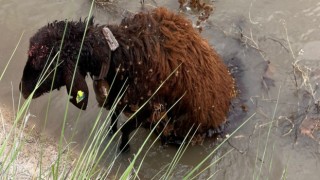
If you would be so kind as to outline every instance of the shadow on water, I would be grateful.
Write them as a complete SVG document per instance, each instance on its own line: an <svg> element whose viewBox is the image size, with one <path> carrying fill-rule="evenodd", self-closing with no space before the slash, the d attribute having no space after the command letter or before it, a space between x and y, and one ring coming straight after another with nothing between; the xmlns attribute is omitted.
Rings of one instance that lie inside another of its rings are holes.
<svg viewBox="0 0 320 180"><path fill-rule="evenodd" d="M292 65L298 59L301 66L309 67L310 72L314 71L319 64L319 51L320 46L319 29L315 24L319 24L318 16L320 4L314 0L306 0L303 4L286 0L276 3L270 0L256 2L243 0L239 1L215 1L215 7L214 12L206 22L202 24L203 28L202 36L217 50L236 77L239 92L239 96L233 103L229 118L230 123L224 135L228 135L248 117L256 111L257 115L221 148L209 161L213 162L230 149L235 149L213 167L204 172L201 177L206 178L215 173L216 179L246 179L260 177L268 177L272 179L280 179L286 169L288 179L318 179L319 175L320 150L318 141L301 135L299 126L305 118L314 99L306 94L310 93L310 89L305 88L298 72L295 77ZM0 7L1 40L0 47L0 69L5 66L22 32L25 31L22 41L1 83L0 92L0 102L10 107L17 106L19 97L18 86L26 60L26 55L29 37L40 27L56 19L77 19L88 16L90 2L85 0L79 1L48 1L32 0L28 1L8 0L2 0ZM71 105L69 109L66 134L66 139L70 138L72 134L77 133L73 140L81 145L89 134L92 123L99 111L97 104L91 92L88 110L81 113L81 118L75 128L75 123L79 110ZM139 174L142 178L151 178L164 166L170 162L176 151L175 147L164 147L158 141L150 150ZM102 24L119 22L125 11L136 12L143 10L139 1L114 1L114 2L109 9L97 8L94 13L97 22ZM47 127L47 133L59 138L66 102L67 94L64 87L59 91L54 91L52 96ZM179 163L174 176L180 178L213 150L215 143L207 141L202 145L189 148ZM30 112L36 116L33 120L34 124L43 125L48 99L47 95L32 101ZM176 12L179 6L177 1L146 1L148 9L154 6L164 6ZM136 152L149 131L140 128L131 143L132 147L131 151ZM124 169L133 154L120 155L116 164ZM195 23L197 16L190 12L186 12L186 16ZM313 73L315 78L311 79L311 86L315 86L317 73ZM272 120L274 120L269 134L269 128ZM87 80L88 86L91 87L91 81ZM284 32L286 28L289 36ZM291 47L287 44L289 39ZM152 138L148 144L152 144Z"/></svg>

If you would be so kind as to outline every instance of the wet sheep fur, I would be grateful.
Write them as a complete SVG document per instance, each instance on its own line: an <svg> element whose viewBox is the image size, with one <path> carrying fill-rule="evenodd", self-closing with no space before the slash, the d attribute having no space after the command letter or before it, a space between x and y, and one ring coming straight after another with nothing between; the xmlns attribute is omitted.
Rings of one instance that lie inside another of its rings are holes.
<svg viewBox="0 0 320 180"><path fill-rule="evenodd" d="M102 64L105 63L109 64L109 71L104 79L109 85L114 81L109 93L105 106L107 110L116 100L117 96L124 84L127 88L117 107L112 119L112 132L116 131L117 116L123 108L126 113L134 113L140 107L152 96L143 108L137 113L135 117L121 127L122 137L120 149L125 150L129 149L128 140L131 132L142 124L148 127L153 127L163 115L165 117L157 128L158 132L164 131L163 137L168 140L184 138L191 129L201 136L225 123L231 99L235 96L234 81L227 68L215 51L209 44L192 26L191 22L181 15L173 13L164 8L157 8L146 13L139 13L131 17L124 18L119 25L94 25L92 18L89 22L79 60L77 65L77 58L87 21L55 21L41 28L30 40L30 45L28 53L28 58L19 88L26 99L35 88L36 84L43 69L53 70L56 63L46 63L59 51L66 25L67 29L60 53L59 63L54 80L52 72L34 94L33 99L45 93L50 91L53 79L53 90L65 85L71 96L70 102L79 108L86 109L89 93L85 78L88 74L92 76L99 76ZM115 51L111 51L101 29L106 26L109 28L119 43L119 47ZM79 91L84 92L84 98L81 102L77 102L76 97ZM71 85L74 69L76 69L73 89ZM159 90L153 97L152 95L163 82Z"/></svg>

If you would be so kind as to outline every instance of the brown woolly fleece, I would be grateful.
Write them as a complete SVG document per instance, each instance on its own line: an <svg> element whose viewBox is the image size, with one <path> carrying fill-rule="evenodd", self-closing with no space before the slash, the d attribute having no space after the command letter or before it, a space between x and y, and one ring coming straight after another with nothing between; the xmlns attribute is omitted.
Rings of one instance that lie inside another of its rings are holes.
<svg viewBox="0 0 320 180"><path fill-rule="evenodd" d="M225 122L231 99L235 96L234 81L224 64L216 52L200 34L192 27L192 23L184 17L173 13L163 8L158 8L148 14L142 13L137 14L132 18L124 19L120 25L111 28L122 47L119 51L122 51L118 62L115 67L120 66L119 77L129 77L129 87L123 99L123 104L136 105L141 105L180 64L180 66L167 82L164 83L160 90L150 102L146 108L151 108L154 112L160 106L167 110L181 97L181 101L170 110L171 119L174 123L174 134L184 137L188 131L192 126L199 127L197 132L204 132L209 129L214 129ZM148 121L158 121L153 119L153 115Z"/></svg>
<svg viewBox="0 0 320 180"><path fill-rule="evenodd" d="M215 129L225 122L231 100L235 95L234 81L228 70L216 52L200 34L192 27L192 23L182 15L173 13L164 8L157 8L147 13L139 13L131 17L124 18L119 25L95 25L89 19L89 28L85 30L86 21L69 22L63 45L60 52L60 60L61 64L58 68L53 88L57 89L65 84L72 97L70 101L79 108L85 109L87 105L88 89L84 79L88 73L93 76L99 76L103 64L108 64L107 74L101 83L107 82L110 86L114 82L110 89L105 107L111 107L124 84L127 88L117 107L118 112L124 108L126 112L133 113L146 102L145 106L137 113L135 123L129 123L122 127L123 136L122 148L127 140L128 134L140 124L145 124L153 126L158 122L162 115L167 116L160 125L158 130L164 130L163 136L182 138L186 136L190 128L197 129L197 133L204 134L210 129ZM31 38L29 55L22 79L20 88L24 97L28 97L34 88L42 69L45 69L51 48L53 55L58 52L65 27L66 21L56 22L42 28ZM115 51L111 51L101 30L106 26L110 29L120 46ZM37 97L50 90L53 77L49 76L40 88L36 90L34 97ZM78 64L76 59L84 32L86 34ZM85 93L84 100L78 103L75 98L80 90ZM99 85L94 84L99 104L103 104L99 92ZM75 83L71 88L71 81L74 70L76 68ZM164 128L165 123L169 124ZM159 91L155 91L160 87Z"/></svg>

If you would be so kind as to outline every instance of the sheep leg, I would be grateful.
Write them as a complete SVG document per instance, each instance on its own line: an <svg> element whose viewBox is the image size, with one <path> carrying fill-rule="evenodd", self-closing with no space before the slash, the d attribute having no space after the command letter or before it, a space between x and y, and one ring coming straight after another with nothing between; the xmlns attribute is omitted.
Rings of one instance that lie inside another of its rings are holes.
<svg viewBox="0 0 320 180"><path fill-rule="evenodd" d="M116 111L112 114L111 118L111 122L109 128L109 135L111 136L115 134L113 133L116 133L118 129L117 126L118 117L120 114L121 113L117 110L114 110Z"/></svg>
<svg viewBox="0 0 320 180"><path fill-rule="evenodd" d="M139 112L135 117L124 124L121 128L122 136L121 143L119 148L121 152L126 152L130 150L129 140L129 136L132 131L133 131L142 124L143 121L146 121L148 117L150 117L151 112L147 111L142 111L144 112Z"/></svg>
<svg viewBox="0 0 320 180"><path fill-rule="evenodd" d="M138 123L136 118L132 119L124 124L122 128L121 127L122 136L121 143L119 148L121 152L126 152L130 150L129 140L129 136L131 132L135 130L141 123Z"/></svg>

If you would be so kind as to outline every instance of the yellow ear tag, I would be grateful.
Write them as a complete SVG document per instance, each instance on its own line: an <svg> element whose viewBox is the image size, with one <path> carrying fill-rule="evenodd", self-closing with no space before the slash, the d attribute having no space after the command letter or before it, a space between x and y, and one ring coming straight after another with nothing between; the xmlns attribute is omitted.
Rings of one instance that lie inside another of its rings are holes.
<svg viewBox="0 0 320 180"><path fill-rule="evenodd" d="M82 101L84 98L85 100L85 93L83 91L79 90L77 93L76 102L78 103Z"/></svg>

